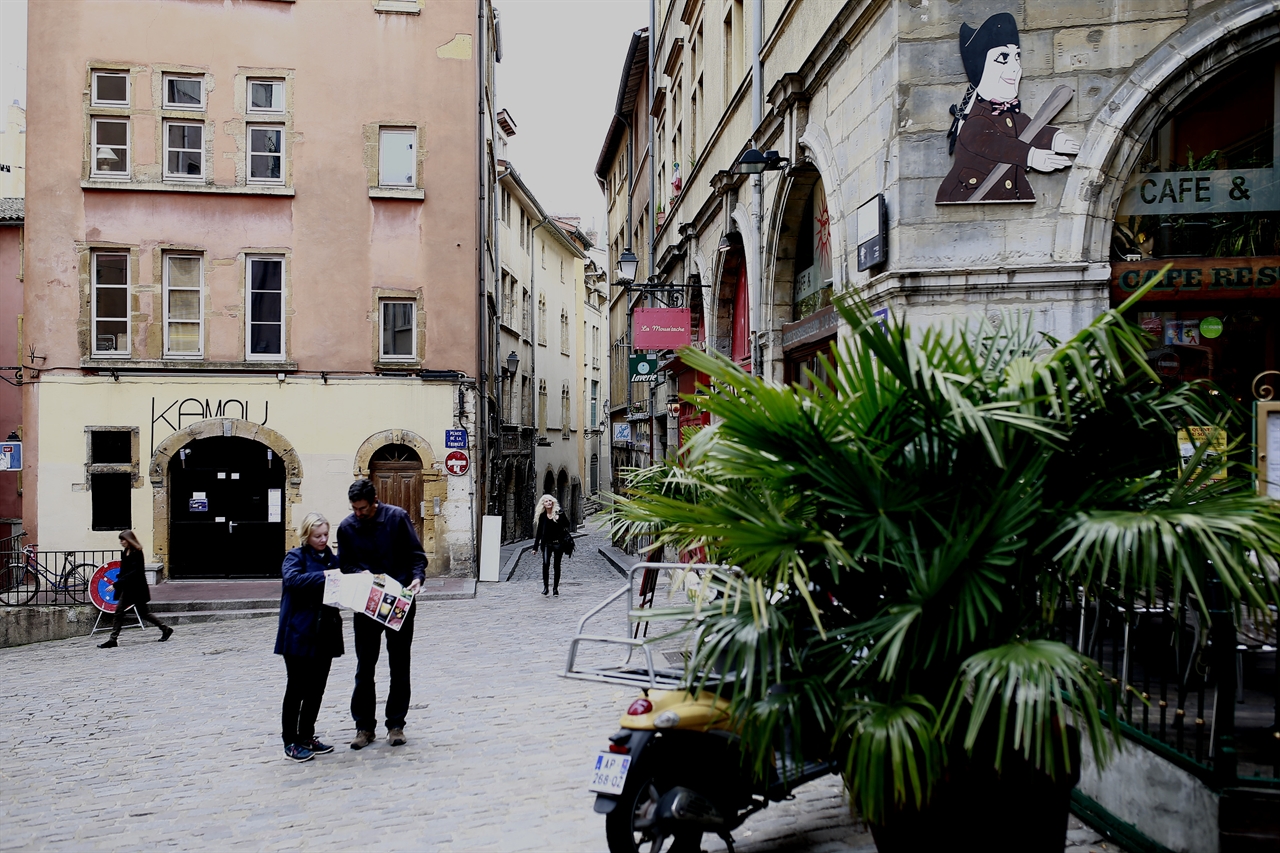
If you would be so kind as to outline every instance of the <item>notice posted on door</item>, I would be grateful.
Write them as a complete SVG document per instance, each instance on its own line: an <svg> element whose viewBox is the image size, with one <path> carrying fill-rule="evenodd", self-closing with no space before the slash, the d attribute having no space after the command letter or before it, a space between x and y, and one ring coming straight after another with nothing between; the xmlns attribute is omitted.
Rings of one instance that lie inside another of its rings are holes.
<svg viewBox="0 0 1280 853"><path fill-rule="evenodd" d="M362 613L394 630L400 630L413 602L413 593L392 578L367 572L344 574L338 570L329 570L325 572L324 604Z"/></svg>

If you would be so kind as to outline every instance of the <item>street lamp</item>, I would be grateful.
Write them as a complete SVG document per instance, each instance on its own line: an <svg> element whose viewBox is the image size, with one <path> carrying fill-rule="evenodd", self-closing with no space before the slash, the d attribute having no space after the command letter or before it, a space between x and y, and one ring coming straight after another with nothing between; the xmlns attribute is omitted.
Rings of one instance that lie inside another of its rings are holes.
<svg viewBox="0 0 1280 853"><path fill-rule="evenodd" d="M621 254L617 271L619 280L634 282L636 276L639 260L628 246Z"/></svg>
<svg viewBox="0 0 1280 853"><path fill-rule="evenodd" d="M763 172L780 170L790 163L789 158L784 158L775 150L763 151L753 148L748 148L733 166L732 171L737 174L759 174Z"/></svg>
<svg viewBox="0 0 1280 853"><path fill-rule="evenodd" d="M515 376L519 365L519 356L514 350L506 357L506 368L508 375Z"/></svg>

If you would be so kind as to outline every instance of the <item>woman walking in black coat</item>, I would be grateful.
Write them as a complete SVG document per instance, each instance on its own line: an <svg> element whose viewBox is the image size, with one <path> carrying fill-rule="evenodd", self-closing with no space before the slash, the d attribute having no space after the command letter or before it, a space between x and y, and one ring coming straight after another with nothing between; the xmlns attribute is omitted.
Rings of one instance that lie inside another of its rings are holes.
<svg viewBox="0 0 1280 853"><path fill-rule="evenodd" d="M114 585L116 604L112 631L108 640L101 644L98 648L114 648L118 646L118 639L124 624L125 611L132 605L142 619L161 629L160 643L168 640L173 630L154 616L149 609L150 593L146 578L143 550L133 530L124 530L118 536L123 549L120 561L120 568Z"/></svg>
<svg viewBox="0 0 1280 853"><path fill-rule="evenodd" d="M554 559L554 584L551 588L555 596L559 596L558 587L561 576L561 564L563 553L563 543L567 530L567 519L563 519L560 506L556 498L549 494L544 494L539 501L535 517L535 529L534 548L537 552L540 548L543 559L542 570L544 585L542 593L545 597L548 593L549 569Z"/></svg>
<svg viewBox="0 0 1280 853"><path fill-rule="evenodd" d="M328 547L329 523L320 513L309 513L304 517L299 530L301 546L288 552L282 566L282 596L277 637L274 652L284 657L287 673L287 684L282 706L282 736L285 758L296 761L308 761L316 755L332 752L333 747L315 738L315 726L333 659L344 654L342 622L338 609L322 604L326 570L338 568L337 558Z"/></svg>

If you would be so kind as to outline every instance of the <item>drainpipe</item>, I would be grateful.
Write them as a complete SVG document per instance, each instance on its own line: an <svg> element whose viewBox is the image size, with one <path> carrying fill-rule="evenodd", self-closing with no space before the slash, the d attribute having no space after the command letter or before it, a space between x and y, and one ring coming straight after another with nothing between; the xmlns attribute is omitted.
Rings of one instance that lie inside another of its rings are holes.
<svg viewBox="0 0 1280 853"><path fill-rule="evenodd" d="M535 238L537 230L547 224L550 220L550 216L545 216L530 231L529 249L530 255L530 266L531 316L530 320L531 336L531 351L530 366L533 389L537 394L538 376L536 370L536 363L538 340L537 316L538 294L536 287L537 254L535 250ZM534 463L535 469L534 489L536 497L537 491L538 473L536 459L538 440L544 436L538 435L531 450L531 459ZM535 426L539 416L539 411L536 407L534 413Z"/></svg>
<svg viewBox="0 0 1280 853"><path fill-rule="evenodd" d="M765 252L763 236L763 172L754 176L754 216L757 235L757 277L755 293L751 294L751 326L753 338L752 375L763 375L763 348L761 322ZM753 134L757 132L763 117L763 99L762 58L764 0L753 0L752 67L752 120ZM753 140L753 147L759 148L761 140Z"/></svg>
<svg viewBox="0 0 1280 853"><path fill-rule="evenodd" d="M478 567L480 562L480 516L487 507L487 479L489 475L489 462L487 450L489 426L487 391L488 378L486 368L488 341L485 307L487 288L484 266L485 243L484 214L487 201L485 195L487 167L485 151L484 117L487 94L487 76L486 72L488 31L485 11L490 0L480 0L477 4L477 30L478 42L476 74L478 107L476 124L477 184L481 195L476 206L475 223L477 243L476 261L477 285L477 437L485 436L476 442L479 459L478 470L474 489L479 491L479 506L472 508L474 566Z"/></svg>
<svg viewBox="0 0 1280 853"><path fill-rule="evenodd" d="M649 73L648 97L646 105L648 116L648 137L646 141L649 152L649 183L650 193L649 212L647 225L648 257L646 264L646 280L654 275L653 261L656 236L656 209L659 203L656 179L656 158L660 154L654 149L655 133L655 120L652 114L653 101L656 90L657 71L655 62L656 42L656 8L658 0L650 0L649 9L648 69ZM649 466L654 464L655 424L653 406L653 390L651 382L649 386ZM642 292L641 299L646 308L649 304L647 298Z"/></svg>

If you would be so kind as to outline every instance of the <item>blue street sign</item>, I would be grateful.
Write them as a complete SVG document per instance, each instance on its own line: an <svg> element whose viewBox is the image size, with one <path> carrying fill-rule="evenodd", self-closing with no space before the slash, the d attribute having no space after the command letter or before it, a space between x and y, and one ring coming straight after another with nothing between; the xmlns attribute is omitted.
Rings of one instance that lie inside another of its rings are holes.
<svg viewBox="0 0 1280 853"><path fill-rule="evenodd" d="M447 429L445 432L445 447L464 449L468 447L468 437L467 430L463 429Z"/></svg>

